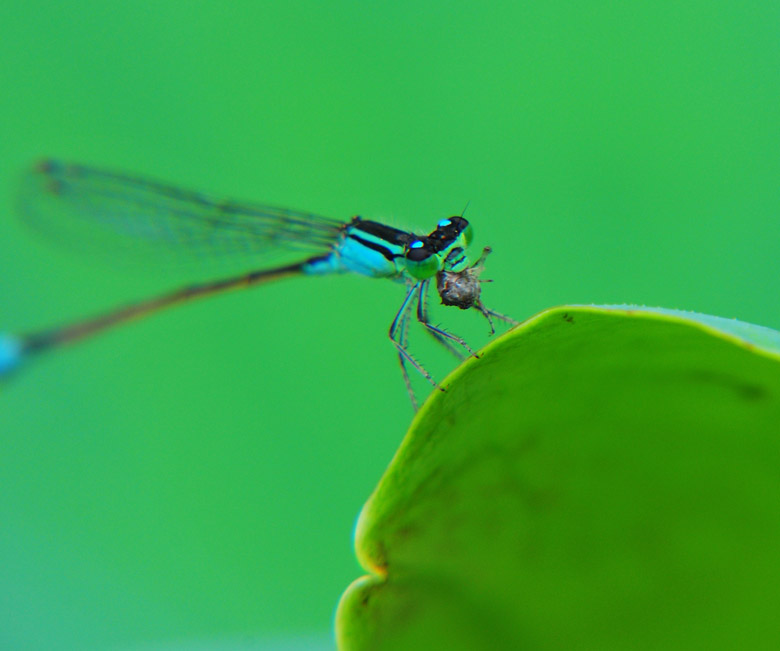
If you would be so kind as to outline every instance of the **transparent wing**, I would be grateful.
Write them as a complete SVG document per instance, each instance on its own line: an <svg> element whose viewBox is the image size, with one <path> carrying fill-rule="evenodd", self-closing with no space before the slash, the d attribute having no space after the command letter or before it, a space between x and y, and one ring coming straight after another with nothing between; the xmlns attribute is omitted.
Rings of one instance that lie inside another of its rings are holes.
<svg viewBox="0 0 780 651"><path fill-rule="evenodd" d="M344 223L308 213L259 204L216 199L199 193L141 178L48 159L24 175L18 206L23 217L33 228L73 247L124 256L163 259L180 258L213 261L226 258L234 267L238 259L251 259L254 264L262 264L264 258L283 250L292 251L325 252L339 237Z"/></svg>

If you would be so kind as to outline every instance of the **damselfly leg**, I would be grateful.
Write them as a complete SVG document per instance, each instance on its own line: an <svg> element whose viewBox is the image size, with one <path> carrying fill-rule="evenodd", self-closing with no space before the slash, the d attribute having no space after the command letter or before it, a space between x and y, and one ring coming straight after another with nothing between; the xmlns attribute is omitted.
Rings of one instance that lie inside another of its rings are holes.
<svg viewBox="0 0 780 651"><path fill-rule="evenodd" d="M402 374L409 398L415 411L418 409L418 404L405 363L405 357L398 351L399 362L401 366ZM401 322L399 326L400 331L398 341L403 348L407 348L408 336L410 318L410 306L402 313Z"/></svg>
<svg viewBox="0 0 780 651"><path fill-rule="evenodd" d="M426 280L419 284L418 294L417 315L417 319L425 328L428 333L439 343L446 348L457 357L462 360L464 357L458 349L451 342L457 344L466 350L473 357L478 358L476 352L461 338L445 330L430 323L427 310L427 296L428 286L430 281Z"/></svg>
<svg viewBox="0 0 780 651"><path fill-rule="evenodd" d="M389 329L388 335L398 352L403 375L413 403L416 408L416 401L413 394L406 366L406 362L410 363L431 385L440 390L444 390L433 378L427 370L411 355L406 346L405 326L403 322L408 321L408 315L413 306L413 302L419 289L420 283L410 284L408 292Z"/></svg>
<svg viewBox="0 0 780 651"><path fill-rule="evenodd" d="M507 316L485 307L481 302L481 301L474 305L486 318L490 326L490 335L495 334L495 327L492 319L495 318L500 320L513 326L518 324L519 322Z"/></svg>
<svg viewBox="0 0 780 651"><path fill-rule="evenodd" d="M416 319L436 341L461 360L466 356L457 347L463 348L471 356L478 358L478 354L471 348L465 340L431 323L429 319L427 307L427 293L430 281L426 280L410 285L404 300L389 329L389 336L397 350L404 380L411 401L416 411L418 406L406 364L409 363L437 389L444 391L425 368L413 357L408 348L408 332L411 315L416 303Z"/></svg>

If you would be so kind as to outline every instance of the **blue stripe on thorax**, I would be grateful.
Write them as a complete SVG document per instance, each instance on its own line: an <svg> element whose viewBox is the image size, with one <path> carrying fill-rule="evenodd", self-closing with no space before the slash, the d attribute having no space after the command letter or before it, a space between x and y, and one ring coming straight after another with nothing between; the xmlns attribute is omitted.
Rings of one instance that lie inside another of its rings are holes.
<svg viewBox="0 0 780 651"><path fill-rule="evenodd" d="M304 273L313 274L352 272L371 277L398 278L404 274L404 253L406 245L417 237L406 232L378 223L355 218L344 230L342 236L330 254L311 259L304 268Z"/></svg>

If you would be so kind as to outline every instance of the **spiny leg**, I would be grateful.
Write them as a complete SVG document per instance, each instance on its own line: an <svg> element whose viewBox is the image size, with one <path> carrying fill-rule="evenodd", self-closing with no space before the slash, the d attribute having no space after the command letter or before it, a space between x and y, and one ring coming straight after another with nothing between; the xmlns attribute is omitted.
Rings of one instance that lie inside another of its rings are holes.
<svg viewBox="0 0 780 651"><path fill-rule="evenodd" d="M404 345L401 344L397 338L400 326L406 313L411 309L412 301L418 289L419 283L411 286L403 302L390 327L388 335L395 346L401 359L402 370L406 373L405 366L405 362L408 362L420 373L436 388L442 391L444 390L432 377L414 358Z"/></svg>
<svg viewBox="0 0 780 651"><path fill-rule="evenodd" d="M512 318L490 309L485 308L489 315L496 318L511 325L518 325L520 322Z"/></svg>
<svg viewBox="0 0 780 651"><path fill-rule="evenodd" d="M474 305L486 318L490 326L490 335L495 334L495 328L492 319L493 317L512 325L518 325L519 322L509 317L490 309L486 308L483 303L479 301Z"/></svg>
<svg viewBox="0 0 780 651"><path fill-rule="evenodd" d="M407 369L404 356L398 351L398 356L405 385L414 410L418 411L418 405ZM404 312L401 318L400 329L399 342L402 347L406 348L407 342L409 323L409 315L411 303Z"/></svg>
<svg viewBox="0 0 780 651"><path fill-rule="evenodd" d="M427 307L427 285L419 290L418 297L418 321L427 326L429 323ZM438 332L426 327L426 332L432 336L435 340L443 346L456 357L461 360L465 357L460 350L455 347L447 338L441 336ZM422 310L420 310L420 303L422 306ZM422 312L422 319L419 317Z"/></svg>
<svg viewBox="0 0 780 651"><path fill-rule="evenodd" d="M491 330L490 335L495 334L495 329L492 318L496 318L512 325L518 325L519 322L511 318L500 313L485 307L481 301L477 299L475 306L485 317L488 321ZM491 247L484 247L480 258L470 267L476 274L480 273L484 267L484 263L486 259L492 252ZM489 283L494 281L488 279L480 279L479 283Z"/></svg>
<svg viewBox="0 0 780 651"><path fill-rule="evenodd" d="M405 343L405 337L403 333L403 323L408 320L408 314L412 307L417 285L413 285L409 290L404 300L389 329L389 336L398 351L401 362L403 372L406 374L405 362L407 361L435 387L441 389L438 384L426 370L414 358L407 349Z"/></svg>
<svg viewBox="0 0 780 651"><path fill-rule="evenodd" d="M437 341L460 359L464 359L462 355L450 342L454 342L464 348L472 356L479 358L475 351L461 338L431 324L428 319L426 301L428 281L419 282L418 296L417 319L433 337Z"/></svg>

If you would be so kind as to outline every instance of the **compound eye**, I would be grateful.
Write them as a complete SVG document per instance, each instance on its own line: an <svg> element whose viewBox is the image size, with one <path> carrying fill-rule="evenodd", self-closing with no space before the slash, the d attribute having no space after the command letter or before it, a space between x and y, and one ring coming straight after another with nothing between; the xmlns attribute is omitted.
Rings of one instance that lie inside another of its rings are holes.
<svg viewBox="0 0 780 651"><path fill-rule="evenodd" d="M418 280L424 280L432 277L441 269L441 260L437 255L428 253L424 258L417 260L411 257L407 257L406 264L407 272L414 278Z"/></svg>
<svg viewBox="0 0 780 651"><path fill-rule="evenodd" d="M469 246L473 240L473 229L471 224L467 224L461 233L461 237L463 242L464 248Z"/></svg>
<svg viewBox="0 0 780 651"><path fill-rule="evenodd" d="M418 262L430 256L430 251L425 247L425 243L419 239L409 244L406 254L406 259Z"/></svg>
<svg viewBox="0 0 780 651"><path fill-rule="evenodd" d="M473 231L469 222L465 219L459 216L455 216L448 219L450 226L448 229L448 234L454 239L459 238L459 244L465 248L469 246L473 238Z"/></svg>
<svg viewBox="0 0 780 651"><path fill-rule="evenodd" d="M421 240L415 240L409 244L405 257L412 262L420 262L430 257L432 253L425 245L425 243Z"/></svg>
<svg viewBox="0 0 780 651"><path fill-rule="evenodd" d="M418 240L411 242L405 255L406 261L406 270L414 279L423 280L432 277L439 269L441 265L441 261L437 255L426 246L425 242Z"/></svg>
<svg viewBox="0 0 780 651"><path fill-rule="evenodd" d="M453 228L459 232L466 228L469 223L466 219L458 216L453 216L447 220L453 227Z"/></svg>

